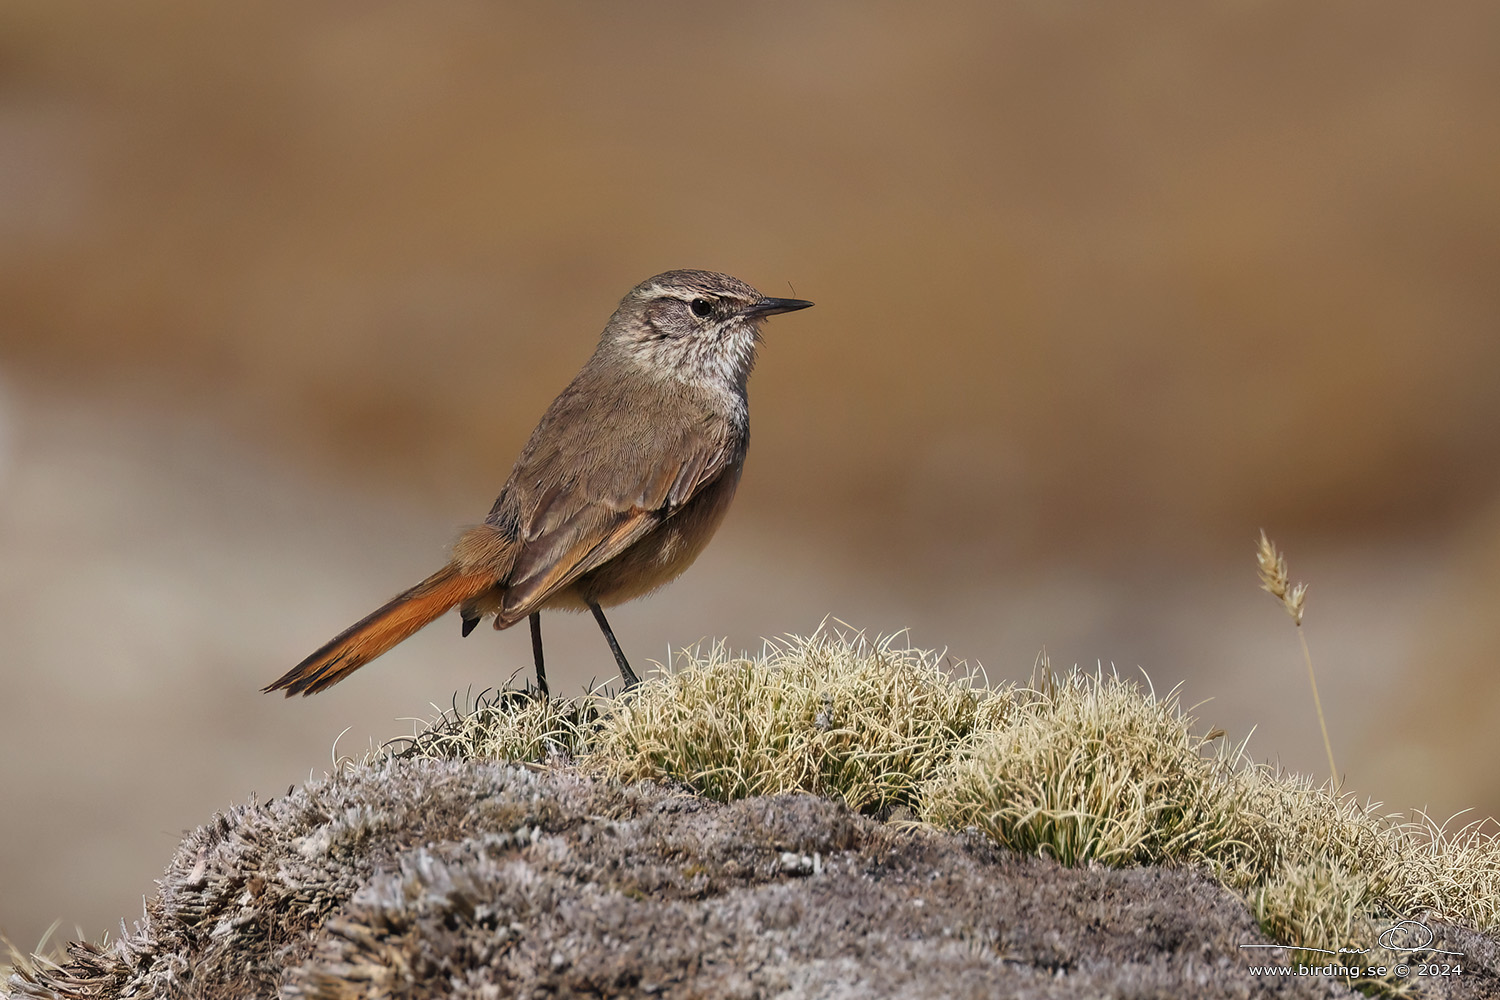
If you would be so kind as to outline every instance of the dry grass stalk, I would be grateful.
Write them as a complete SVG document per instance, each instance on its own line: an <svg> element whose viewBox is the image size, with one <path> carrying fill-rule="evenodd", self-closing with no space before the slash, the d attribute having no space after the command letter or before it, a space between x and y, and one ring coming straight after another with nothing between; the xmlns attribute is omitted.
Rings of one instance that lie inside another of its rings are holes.
<svg viewBox="0 0 1500 1000"><path fill-rule="evenodd" d="M1337 784L1340 780L1334 757L1318 690L1309 648L1302 627L1305 598L1307 587L1305 583L1290 584L1288 568L1284 556L1267 537L1262 529L1257 549L1257 558L1262 588L1278 599L1294 622L1307 669L1313 701L1326 751L1331 779Z"/></svg>

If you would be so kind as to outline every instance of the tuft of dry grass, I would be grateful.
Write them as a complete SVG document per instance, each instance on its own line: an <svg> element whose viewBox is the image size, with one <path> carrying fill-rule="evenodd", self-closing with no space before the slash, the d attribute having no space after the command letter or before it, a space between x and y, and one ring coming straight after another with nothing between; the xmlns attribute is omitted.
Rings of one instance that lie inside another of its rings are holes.
<svg viewBox="0 0 1500 1000"><path fill-rule="evenodd" d="M14 975L19 975L24 979L34 979L44 970L50 971L58 969L69 960L66 939L53 939L62 921L56 920L46 929L36 947L27 952L16 946L6 935L0 933L0 984L0 989ZM75 927L75 940L88 940L82 928ZM108 942L107 932L101 940Z"/></svg>
<svg viewBox="0 0 1500 1000"><path fill-rule="evenodd" d="M1302 864L1284 870L1254 886L1248 895L1249 906L1267 936L1279 942L1300 945L1291 949L1291 962L1325 965L1331 957L1327 954L1353 942L1375 942L1380 934L1370 914L1374 900L1369 880L1342 867L1323 864ZM1394 966L1397 961L1383 949L1357 957L1361 965Z"/></svg>
<svg viewBox="0 0 1500 1000"><path fill-rule="evenodd" d="M411 737L401 737L367 753L360 763L369 763L387 756L430 759L541 762L556 759L570 760L584 751L605 702L592 691L578 699L550 699L529 688L525 689L487 689L459 704L456 694L450 708L417 729Z"/></svg>
<svg viewBox="0 0 1500 1000"><path fill-rule="evenodd" d="M1066 864L1097 861L1113 865L1191 861L1212 854L1234 835L1233 815L1222 806L1233 758L1203 753L1207 740L1194 736L1173 690L1161 699L1114 675L1077 673L1017 694L1011 711L923 787L922 817L933 824L955 830L973 826L998 843L1019 851L1051 856Z"/></svg>
<svg viewBox="0 0 1500 1000"><path fill-rule="evenodd" d="M608 775L624 780L667 779L681 782L708 797L722 801L799 790L842 800L858 811L877 812L918 805L918 788L969 741L974 732L993 728L1012 706L1007 693L977 687L972 672L952 677L931 653L896 646L895 636L867 643L862 636L834 637L821 632L807 638L792 637L768 647L762 658L731 657L723 644L678 655L679 670L663 672L601 718L593 761Z"/></svg>
<svg viewBox="0 0 1500 1000"><path fill-rule="evenodd" d="M1245 760L1235 783L1235 807L1241 818L1235 851L1219 859L1219 873L1228 886L1244 890L1275 879L1295 877L1300 870L1317 868L1341 871L1369 886L1365 898L1395 915L1433 914L1492 933L1500 929L1500 830L1492 819L1453 827L1453 819L1439 824L1420 812L1413 817L1383 811L1380 803L1358 801L1352 794L1335 792L1329 784L1316 785L1306 777L1286 774Z"/></svg>

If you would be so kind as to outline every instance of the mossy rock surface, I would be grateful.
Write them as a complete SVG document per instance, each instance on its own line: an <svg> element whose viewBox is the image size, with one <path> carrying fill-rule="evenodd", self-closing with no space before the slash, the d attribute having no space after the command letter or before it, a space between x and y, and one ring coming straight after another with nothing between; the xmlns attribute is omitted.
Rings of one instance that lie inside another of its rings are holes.
<svg viewBox="0 0 1500 1000"><path fill-rule="evenodd" d="M619 785L556 769L485 763L395 760L356 768L267 803L235 807L185 838L136 932L100 950L76 944L65 967L10 982L15 995L31 997L717 997L1317 997L1350 995L1345 985L1324 978L1252 978L1243 944L1268 944L1241 900L1197 871L1177 868L1072 868L995 849L978 838L878 822L825 799L796 793L718 804L657 784ZM1483 996L1500 981L1476 967L1448 995Z"/></svg>

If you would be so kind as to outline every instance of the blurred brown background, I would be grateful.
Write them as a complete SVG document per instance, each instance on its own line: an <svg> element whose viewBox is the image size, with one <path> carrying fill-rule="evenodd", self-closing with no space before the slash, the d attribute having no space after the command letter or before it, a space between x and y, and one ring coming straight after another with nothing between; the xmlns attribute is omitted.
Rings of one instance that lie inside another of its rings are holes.
<svg viewBox="0 0 1500 1000"><path fill-rule="evenodd" d="M1350 787L1396 808L1498 812L1500 601L1500 59L1500 6L1490 3L953 4L228 3L8 1L0 12L0 932L29 947L55 917L94 936L138 910L180 833L251 792L275 795L345 753L400 734L433 703L531 669L525 630L461 637L447 619L324 696L288 703L255 689L438 561L458 526L482 517L535 419L586 356L620 294L648 274L683 265L723 270L819 307L771 322L752 391L756 442L730 522L686 580L613 616L638 664L709 635L752 650L766 634L811 631L826 614L982 663L993 679L1024 680L1044 645L1056 666L1111 664L1183 694L1262 757L1320 774L1325 767L1292 625L1254 582L1253 540L1265 526L1311 586L1307 624L1335 748ZM613 669L588 619L549 618L550 672L565 692Z"/></svg>

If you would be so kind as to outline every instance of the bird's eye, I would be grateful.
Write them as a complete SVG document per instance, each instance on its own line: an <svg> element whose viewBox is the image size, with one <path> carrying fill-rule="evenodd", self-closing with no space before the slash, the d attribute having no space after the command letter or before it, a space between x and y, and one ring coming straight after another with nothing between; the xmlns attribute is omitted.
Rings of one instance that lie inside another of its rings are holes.
<svg viewBox="0 0 1500 1000"><path fill-rule="evenodd" d="M694 315L701 318L709 316L712 310L712 305L708 300L701 298L694 298L690 304L690 308Z"/></svg>

